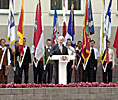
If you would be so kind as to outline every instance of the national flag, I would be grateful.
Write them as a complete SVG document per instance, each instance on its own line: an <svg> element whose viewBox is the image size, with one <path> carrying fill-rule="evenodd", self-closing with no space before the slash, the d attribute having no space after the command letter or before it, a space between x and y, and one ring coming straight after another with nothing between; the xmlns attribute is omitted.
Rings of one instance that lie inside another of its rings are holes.
<svg viewBox="0 0 118 100"><path fill-rule="evenodd" d="M89 29L88 16L88 0L86 0L86 4L85 8L86 6L85 11L85 15L84 24L83 33L83 37L82 50L82 55L81 53L83 60L84 58L84 71L86 67L86 65L90 56L90 47L89 34Z"/></svg>
<svg viewBox="0 0 118 100"><path fill-rule="evenodd" d="M116 48L116 54L118 58L118 26L117 28L116 34L114 42L113 47Z"/></svg>
<svg viewBox="0 0 118 100"><path fill-rule="evenodd" d="M57 17L58 19L56 8L56 2L55 0L55 5L54 18L53 31L53 35L52 33L51 39L52 45L57 43L58 34L59 32L58 28L58 24Z"/></svg>
<svg viewBox="0 0 118 100"><path fill-rule="evenodd" d="M40 1L38 5L37 3L36 13L35 22L34 37L33 42L34 52L33 52L36 59L39 60L44 56L45 49L44 48L44 42L43 29L42 20L41 7L41 3Z"/></svg>
<svg viewBox="0 0 118 100"><path fill-rule="evenodd" d="M24 9L23 0L22 0L22 4L20 18L18 28L17 34L19 37L19 51L21 54L22 57L23 55L23 21L24 17L23 19L24 15Z"/></svg>
<svg viewBox="0 0 118 100"><path fill-rule="evenodd" d="M14 17L13 4L12 0L10 0L9 10L9 14L8 25L8 36L9 46L12 51L15 52L15 43L16 39L15 28L15 21Z"/></svg>
<svg viewBox="0 0 118 100"><path fill-rule="evenodd" d="M65 1L66 0L64 0L63 5L63 35L65 38L66 34L66 8L65 3L66 5Z"/></svg>
<svg viewBox="0 0 118 100"><path fill-rule="evenodd" d="M91 0L88 0L88 17L89 25L89 29L90 35L94 34L94 24L92 11L92 7Z"/></svg>
<svg viewBox="0 0 118 100"><path fill-rule="evenodd" d="M66 43L67 39L71 39L73 44L75 44L75 38L74 40L75 31L74 18L74 8L72 7L74 7L73 3L71 8L69 20L67 33L65 37L65 41Z"/></svg>
<svg viewBox="0 0 118 100"><path fill-rule="evenodd" d="M107 38L108 40L111 36L111 12L112 0L110 0L107 12L105 18L106 28L106 32Z"/></svg>
<svg viewBox="0 0 118 100"><path fill-rule="evenodd" d="M99 58L99 59L102 63L103 64L106 59L106 33L105 26L106 28L105 24L106 26L105 21L105 0L103 0L102 4L103 2L103 9L101 19L101 23L100 36L100 46L99 55L100 53Z"/></svg>

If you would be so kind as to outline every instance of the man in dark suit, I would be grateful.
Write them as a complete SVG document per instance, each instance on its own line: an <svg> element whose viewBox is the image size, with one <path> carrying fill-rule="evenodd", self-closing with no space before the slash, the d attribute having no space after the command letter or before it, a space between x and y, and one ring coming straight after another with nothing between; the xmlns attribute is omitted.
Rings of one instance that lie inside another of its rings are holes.
<svg viewBox="0 0 118 100"><path fill-rule="evenodd" d="M96 80L96 76L97 66L97 62L98 52L97 48L94 47L95 43L95 41L93 40L91 40L91 45L90 49L91 55L88 61L86 68L87 69L83 71L83 81L85 82L89 81L87 82L95 82Z"/></svg>
<svg viewBox="0 0 118 100"><path fill-rule="evenodd" d="M67 84L71 83L72 73L72 72L75 67L75 58L74 60L70 60L67 65ZM65 44L68 46L66 46L68 49L68 54L71 55L76 56L74 47L70 46L72 45L72 43L71 39L67 39L67 43Z"/></svg>
<svg viewBox="0 0 118 100"><path fill-rule="evenodd" d="M31 65L31 59L30 48L24 44L26 44L26 38L23 38L23 49L24 53L22 57L20 57L20 55L19 48L16 49L16 57L19 64L18 63L19 67L19 71L18 69L19 77L19 82L21 85L22 81L22 74L24 69L24 74L25 78L24 79L24 83L28 83L28 72L29 68Z"/></svg>
<svg viewBox="0 0 118 100"><path fill-rule="evenodd" d="M66 47L63 45L64 37L63 36L59 36L58 40L58 44L52 46L51 53L51 55L68 55L68 51ZM54 67L54 68L55 74L54 72L55 76L55 84L58 84L58 61L53 61Z"/></svg>

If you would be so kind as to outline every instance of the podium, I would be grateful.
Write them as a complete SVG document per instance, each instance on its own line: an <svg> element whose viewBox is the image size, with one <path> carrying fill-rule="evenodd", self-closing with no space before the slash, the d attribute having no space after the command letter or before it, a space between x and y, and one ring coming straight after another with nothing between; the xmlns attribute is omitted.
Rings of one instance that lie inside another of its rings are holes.
<svg viewBox="0 0 118 100"><path fill-rule="evenodd" d="M58 77L59 75L59 84L67 84L67 64L70 60L74 60L75 58L75 56L71 55L53 55L51 58L51 60L58 60L59 62L59 67L57 68L59 68L58 72L59 70L58 74L59 73Z"/></svg>

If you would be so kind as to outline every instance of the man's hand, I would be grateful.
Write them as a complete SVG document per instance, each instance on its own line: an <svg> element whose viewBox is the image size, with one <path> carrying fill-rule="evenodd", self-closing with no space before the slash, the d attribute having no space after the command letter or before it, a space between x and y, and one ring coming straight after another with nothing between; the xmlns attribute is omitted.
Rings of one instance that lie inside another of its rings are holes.
<svg viewBox="0 0 118 100"><path fill-rule="evenodd" d="M74 63L72 66L72 69L76 68L75 67Z"/></svg>
<svg viewBox="0 0 118 100"><path fill-rule="evenodd" d="M112 66L112 70L114 70L114 66Z"/></svg>
<svg viewBox="0 0 118 100"><path fill-rule="evenodd" d="M31 65L33 64L29 63L29 67L33 66Z"/></svg>
<svg viewBox="0 0 118 100"><path fill-rule="evenodd" d="M96 67L94 67L94 71L96 71Z"/></svg>
<svg viewBox="0 0 118 100"><path fill-rule="evenodd" d="M7 68L8 70L10 67L10 65L8 65Z"/></svg>

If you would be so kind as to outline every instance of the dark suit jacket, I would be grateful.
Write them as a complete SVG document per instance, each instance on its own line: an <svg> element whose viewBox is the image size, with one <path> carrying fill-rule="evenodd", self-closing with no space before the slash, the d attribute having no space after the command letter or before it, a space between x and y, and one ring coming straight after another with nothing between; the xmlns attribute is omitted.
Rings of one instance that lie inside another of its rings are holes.
<svg viewBox="0 0 118 100"><path fill-rule="evenodd" d="M54 55L68 55L68 51L66 47L63 45L62 46L62 54L58 46L58 44L54 45L53 45L51 50L51 54Z"/></svg>
<svg viewBox="0 0 118 100"><path fill-rule="evenodd" d="M53 45L51 51L51 55L68 55L68 51L66 47L63 45L62 46L62 54L58 46L58 44L55 45ZM58 67L58 61L53 61L54 63L53 62L54 66L54 67Z"/></svg>
<svg viewBox="0 0 118 100"><path fill-rule="evenodd" d="M30 62L31 64L31 56L30 49L27 45L27 48L24 58L22 65L26 65L27 66ZM15 52L16 60L18 57L20 61L20 54L18 46L16 49L16 54ZM18 62L19 62L19 61L18 60Z"/></svg>

